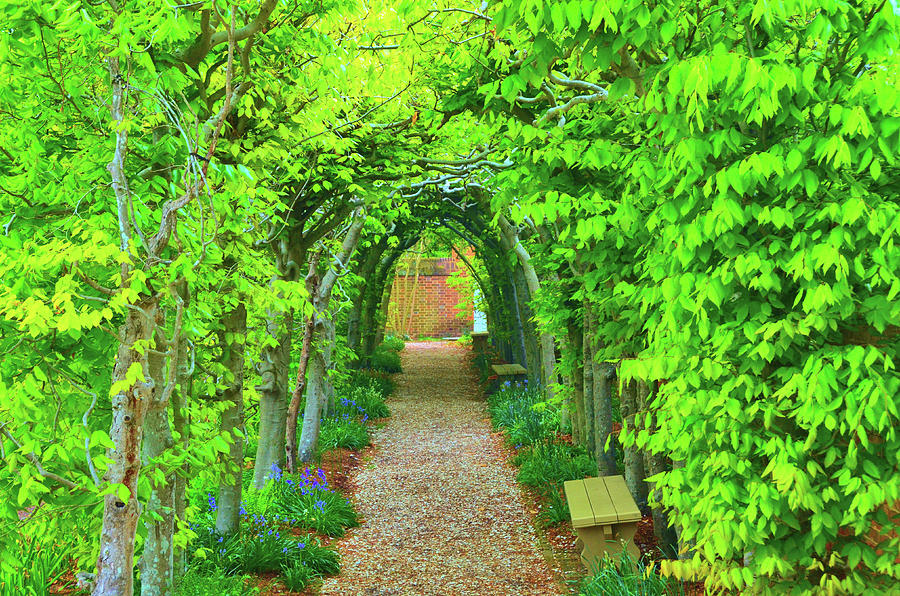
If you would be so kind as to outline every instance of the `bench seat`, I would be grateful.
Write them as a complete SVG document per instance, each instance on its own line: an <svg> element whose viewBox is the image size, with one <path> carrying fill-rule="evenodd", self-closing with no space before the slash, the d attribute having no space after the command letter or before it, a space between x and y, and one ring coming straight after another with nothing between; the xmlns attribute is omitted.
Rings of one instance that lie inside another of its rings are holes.
<svg viewBox="0 0 900 596"><path fill-rule="evenodd" d="M640 553L633 540L641 514L627 487L623 476L606 476L564 482L564 489L574 530L582 547L581 560L590 571L596 571L598 561L607 553L614 558L625 548L635 561L640 557Z"/></svg>

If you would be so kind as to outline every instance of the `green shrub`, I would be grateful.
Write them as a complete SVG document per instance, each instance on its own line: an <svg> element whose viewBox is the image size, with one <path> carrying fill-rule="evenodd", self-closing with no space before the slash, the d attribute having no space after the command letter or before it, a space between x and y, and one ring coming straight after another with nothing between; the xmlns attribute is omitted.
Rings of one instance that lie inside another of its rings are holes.
<svg viewBox="0 0 900 596"><path fill-rule="evenodd" d="M539 443L528 449L523 449L514 459L514 463L520 467L517 477L519 482L528 486L539 488L551 485L561 485L564 481L580 479L597 474L597 464L584 448L571 446L563 443L544 442Z"/></svg>
<svg viewBox="0 0 900 596"><path fill-rule="evenodd" d="M684 588L680 582L662 577L647 569L645 565L633 559L625 550L617 563L607 557L601 562L595 574L584 580L579 588L579 596L680 596L684 594Z"/></svg>
<svg viewBox="0 0 900 596"><path fill-rule="evenodd" d="M344 448L356 450L366 447L370 444L368 429L365 424L345 414L340 418L326 418L322 420L318 446L321 451L338 448Z"/></svg>
<svg viewBox="0 0 900 596"><path fill-rule="evenodd" d="M370 367L374 370L389 373L398 373L402 371L401 360L398 353L379 346L372 355L370 361Z"/></svg>
<svg viewBox="0 0 900 596"><path fill-rule="evenodd" d="M405 346L405 343L403 339L397 336L389 336L385 338L380 347L383 347L387 349L395 352L399 352L403 350Z"/></svg>
<svg viewBox="0 0 900 596"><path fill-rule="evenodd" d="M177 582L175 592L176 596L252 596L259 593L259 588L247 586L247 576L228 576L220 569L214 569L205 575L196 568L190 568Z"/></svg>

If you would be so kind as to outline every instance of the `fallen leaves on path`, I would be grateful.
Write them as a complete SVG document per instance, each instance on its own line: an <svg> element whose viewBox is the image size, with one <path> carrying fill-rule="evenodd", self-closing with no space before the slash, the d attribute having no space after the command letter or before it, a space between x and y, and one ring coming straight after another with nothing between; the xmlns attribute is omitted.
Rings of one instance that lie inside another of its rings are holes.
<svg viewBox="0 0 900 596"><path fill-rule="evenodd" d="M461 348L449 342L408 343L403 353L403 373L397 376L397 393L388 401L392 414L386 425L375 433L373 458L358 468L354 478L357 507L364 523L337 544L342 556L342 571L336 576L324 579L322 595L498 595L548 596L561 593L541 553L514 472L492 437L481 390L473 378Z"/></svg>

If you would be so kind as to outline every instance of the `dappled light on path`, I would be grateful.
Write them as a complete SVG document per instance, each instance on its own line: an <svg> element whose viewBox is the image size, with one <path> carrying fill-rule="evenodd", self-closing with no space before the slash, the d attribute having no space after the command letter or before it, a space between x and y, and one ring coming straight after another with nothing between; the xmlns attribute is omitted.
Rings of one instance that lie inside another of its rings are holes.
<svg viewBox="0 0 900 596"><path fill-rule="evenodd" d="M513 470L504 460L492 435L481 392L466 361L464 350L451 342L408 343L403 353L403 373L397 376L398 386L394 396L388 403L393 415L374 436L375 452L372 460L358 469L356 499L364 523L338 544L343 560L341 574L324 580L322 595L398 595L402 594L455 595L551 595L561 593L540 551Z"/></svg>

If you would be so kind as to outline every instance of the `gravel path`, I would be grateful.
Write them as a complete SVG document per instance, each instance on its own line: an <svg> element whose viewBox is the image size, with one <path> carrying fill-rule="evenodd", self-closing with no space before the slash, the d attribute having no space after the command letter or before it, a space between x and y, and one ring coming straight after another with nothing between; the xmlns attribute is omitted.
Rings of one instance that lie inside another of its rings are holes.
<svg viewBox="0 0 900 596"><path fill-rule="evenodd" d="M465 352L453 342L408 342L402 356L404 373L397 375L397 390L388 403L392 413L387 425L374 434L375 457L356 471L356 499L363 524L339 543L342 560L341 574L324 580L322 595L481 595L550 595L561 594L539 549L515 479L515 470L505 463L487 418L481 392L464 358Z"/></svg>

